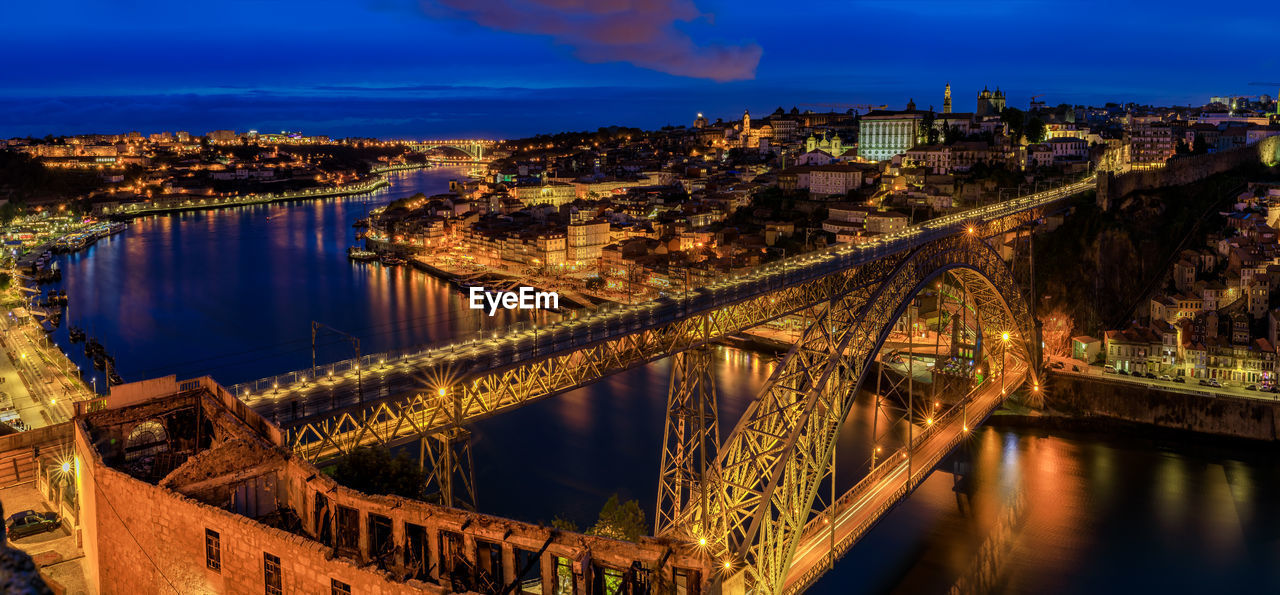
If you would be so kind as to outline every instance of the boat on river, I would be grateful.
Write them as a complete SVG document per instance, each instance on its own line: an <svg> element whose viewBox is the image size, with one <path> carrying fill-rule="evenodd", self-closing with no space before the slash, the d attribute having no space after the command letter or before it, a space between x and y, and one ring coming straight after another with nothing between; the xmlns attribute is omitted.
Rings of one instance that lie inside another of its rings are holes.
<svg viewBox="0 0 1280 595"><path fill-rule="evenodd" d="M348 248L347 253L349 259L357 261L370 261L378 259L378 254L375 252L358 248L358 247L353 246Z"/></svg>

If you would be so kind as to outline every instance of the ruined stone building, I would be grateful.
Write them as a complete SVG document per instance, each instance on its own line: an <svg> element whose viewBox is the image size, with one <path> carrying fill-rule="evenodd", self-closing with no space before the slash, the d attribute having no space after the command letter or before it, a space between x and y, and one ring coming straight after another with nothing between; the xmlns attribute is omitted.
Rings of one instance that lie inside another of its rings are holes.
<svg viewBox="0 0 1280 595"><path fill-rule="evenodd" d="M88 585L102 593L178 592L183 593L532 593L699 593L709 570L704 560L660 540L644 538L638 543L584 535L404 498L368 495L344 487L286 449L281 432L208 378L180 382L170 377L115 387L105 409L81 415L74 422L75 479L80 497L80 526Z"/></svg>

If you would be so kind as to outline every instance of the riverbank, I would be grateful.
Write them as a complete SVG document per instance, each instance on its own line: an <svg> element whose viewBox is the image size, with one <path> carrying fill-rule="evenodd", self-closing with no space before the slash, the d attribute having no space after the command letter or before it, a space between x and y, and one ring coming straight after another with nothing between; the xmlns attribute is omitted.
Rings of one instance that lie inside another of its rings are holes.
<svg viewBox="0 0 1280 595"><path fill-rule="evenodd" d="M1159 426L1147 423L1128 421L1108 416L1071 414L1055 411L1031 412L1017 406L1013 409L1001 409L991 415L983 425L1000 430L1022 429L1039 431L1055 435L1065 433L1080 435L1113 436L1122 436L1162 443L1185 445L1191 444L1231 451L1244 449L1273 448L1280 453L1280 442L1272 442L1251 438L1214 434L1193 430Z"/></svg>
<svg viewBox="0 0 1280 595"><path fill-rule="evenodd" d="M110 206L104 206L98 210L98 214L107 216L130 218L148 215L190 211L195 211L329 198L334 198L366 194L391 185L390 181L380 175L374 179L327 189L310 189L305 191L290 193L204 198L189 198L179 201L171 201L146 205L138 203Z"/></svg>
<svg viewBox="0 0 1280 595"><path fill-rule="evenodd" d="M1132 431L1139 428L1149 428L1154 431L1168 431L1229 439L1240 439L1256 442L1276 442L1280 435L1280 402L1222 395L1167 391L1156 386L1138 385L1106 379L1048 372L1043 413L1022 412L1028 423L1067 429L1094 429Z"/></svg>

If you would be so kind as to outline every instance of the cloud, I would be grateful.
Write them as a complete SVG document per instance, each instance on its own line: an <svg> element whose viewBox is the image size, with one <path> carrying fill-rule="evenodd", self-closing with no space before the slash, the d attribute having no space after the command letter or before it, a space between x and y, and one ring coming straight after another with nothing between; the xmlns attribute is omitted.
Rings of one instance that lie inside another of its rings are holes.
<svg viewBox="0 0 1280 595"><path fill-rule="evenodd" d="M762 53L760 46L755 44L739 45L699 44L676 25L703 19L710 23L711 16L700 12L691 0L420 0L424 9L431 14L440 14L469 20L485 27L507 32L548 36L559 44L571 47L578 58L588 63L625 62L643 68L679 76L709 79L720 82L753 79Z"/></svg>

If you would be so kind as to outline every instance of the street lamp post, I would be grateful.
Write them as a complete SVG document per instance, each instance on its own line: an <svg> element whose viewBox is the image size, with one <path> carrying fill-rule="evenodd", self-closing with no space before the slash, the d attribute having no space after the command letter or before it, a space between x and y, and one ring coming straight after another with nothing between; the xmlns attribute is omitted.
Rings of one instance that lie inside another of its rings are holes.
<svg viewBox="0 0 1280 595"><path fill-rule="evenodd" d="M1010 336L1007 331L1001 335L1002 345L1002 356L1001 379L1001 388L1002 396L1006 391L1007 353Z"/></svg>

